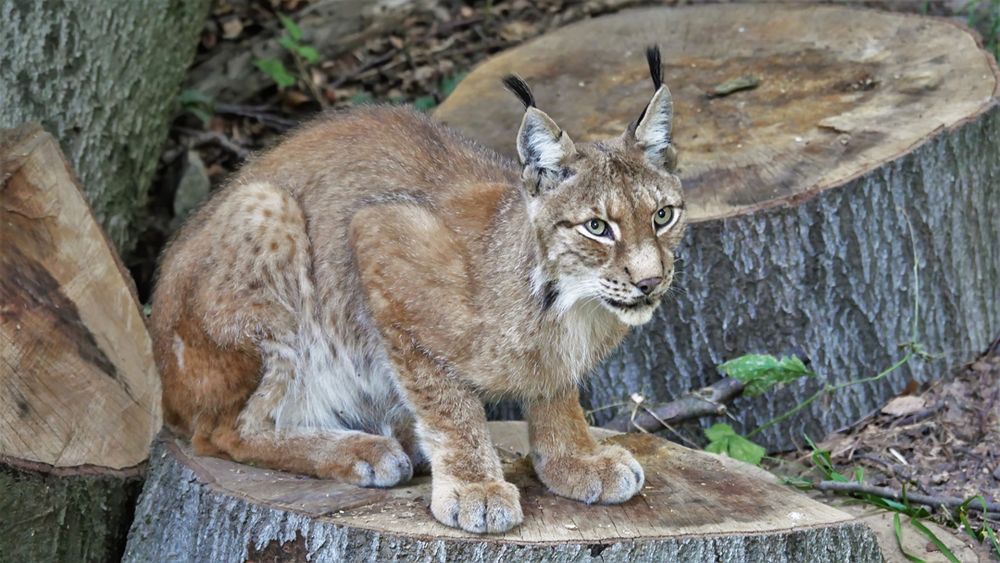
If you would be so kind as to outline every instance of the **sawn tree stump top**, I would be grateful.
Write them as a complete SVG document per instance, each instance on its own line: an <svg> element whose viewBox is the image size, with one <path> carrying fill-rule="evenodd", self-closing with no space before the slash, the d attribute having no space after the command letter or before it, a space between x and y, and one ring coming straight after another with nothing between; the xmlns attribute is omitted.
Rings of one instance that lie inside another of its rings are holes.
<svg viewBox="0 0 1000 563"><path fill-rule="evenodd" d="M619 135L639 114L653 92L642 50L649 44L659 44L663 53L666 82L673 94L675 113L674 137L691 218L695 221L731 216L782 203L792 203L829 187L839 185L905 153L940 130L978 116L995 103L998 87L996 64L967 30L949 20L830 6L789 7L727 4L672 8L636 9L567 26L496 56L473 70L434 115L500 152L513 156L515 135L523 111L518 101L500 86L501 76L516 72L532 84L538 103L576 141ZM733 87L737 81L758 82L757 87L720 96L712 94L717 87Z"/></svg>
<svg viewBox="0 0 1000 563"><path fill-rule="evenodd" d="M633 451L646 470L646 485L641 495L621 505L586 505L548 493L535 477L525 454L527 447L526 426L519 422L491 422L491 432L504 462L506 478L521 488L525 522L506 535L488 536L490 543L539 544L610 544L624 540L644 540L770 534L837 527L854 521L851 515L817 502L777 482L770 474L741 462L689 449L646 434L615 435L598 429L594 432ZM441 525L433 519L428 508L431 490L430 476L418 476L405 485L383 490L368 489L242 465L216 458L193 456L187 444L166 436L166 453L195 473L199 482L227 496L237 497L255 506L291 511L306 515L310 520L419 540L484 540L479 536Z"/></svg>

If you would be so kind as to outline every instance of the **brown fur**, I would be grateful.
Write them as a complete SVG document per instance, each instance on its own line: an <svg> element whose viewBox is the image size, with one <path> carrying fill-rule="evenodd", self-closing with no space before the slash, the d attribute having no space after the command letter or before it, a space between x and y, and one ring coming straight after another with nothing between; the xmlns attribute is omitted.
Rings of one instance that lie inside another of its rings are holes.
<svg viewBox="0 0 1000 563"><path fill-rule="evenodd" d="M503 532L522 520L517 489L505 481L487 432L482 398L512 397L525 403L535 463L541 480L556 493L588 502L623 502L642 486L642 467L622 448L598 446L590 437L575 389L580 378L622 339L629 325L646 321L673 278L673 252L685 225L678 183L641 132L656 129L645 120L616 140L576 146L540 110L528 108L518 143L525 165L523 170L408 109L365 108L316 120L255 161L188 221L164 255L154 296L152 327L168 425L190 438L197 452L370 486L389 486L409 478L414 467L429 459L434 477L431 510L443 523L478 532ZM582 227L595 216L614 224L615 241L592 237ZM651 217L666 204L680 214L677 223L660 231ZM644 296L639 281L664 280Z"/></svg>

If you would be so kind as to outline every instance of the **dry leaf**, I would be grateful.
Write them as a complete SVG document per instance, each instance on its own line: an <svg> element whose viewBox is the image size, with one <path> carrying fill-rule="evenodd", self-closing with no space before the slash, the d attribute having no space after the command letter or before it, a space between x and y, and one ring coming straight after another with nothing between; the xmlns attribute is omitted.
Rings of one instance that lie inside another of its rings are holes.
<svg viewBox="0 0 1000 563"><path fill-rule="evenodd" d="M907 395L894 398L881 409L882 413L890 416L901 417L915 413L924 408L925 404L925 398L918 396Z"/></svg>

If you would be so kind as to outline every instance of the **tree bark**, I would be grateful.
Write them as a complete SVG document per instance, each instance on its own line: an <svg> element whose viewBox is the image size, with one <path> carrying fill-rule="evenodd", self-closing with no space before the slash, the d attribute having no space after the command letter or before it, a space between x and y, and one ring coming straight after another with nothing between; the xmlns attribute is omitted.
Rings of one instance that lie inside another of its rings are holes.
<svg viewBox="0 0 1000 563"><path fill-rule="evenodd" d="M560 29L487 61L468 76L435 115L501 152L511 155L521 108L499 85L501 75L517 71L534 86L539 103L576 141L618 135L640 112L652 90L641 54L645 44L660 43L675 107L675 136L691 224L679 254L676 298L667 299L652 322L634 333L591 378L585 395L593 408L622 403L634 392L643 395L650 407L721 379L714 366L741 354L798 352L807 356L818 376L758 398L740 397L729 410L748 431L795 406L822 386L874 375L904 355L900 347L915 338L935 357L911 363L879 382L846 388L755 437L771 448L786 447L805 433L815 436L859 419L913 379L924 382L980 353L1000 330L1000 115L996 64L965 28L945 20L828 6L769 7L731 5L633 10ZM707 95L715 86L749 74L760 86L718 98ZM613 418L614 410L597 411L598 423Z"/></svg>
<svg viewBox="0 0 1000 563"><path fill-rule="evenodd" d="M0 560L15 562L103 562L120 560L137 499L142 487L142 466L122 471L110 471L106 468L94 467L75 468L67 470L0 457L0 541Z"/></svg>
<svg viewBox="0 0 1000 563"><path fill-rule="evenodd" d="M641 496L617 506L586 505L549 494L536 479L526 457L527 433L523 422L490 423L494 439L503 460L507 479L521 487L525 523L504 535L476 536L438 524L429 513L430 479L426 475L394 489L372 490L249 467L218 459L193 456L188 446L165 434L155 445L149 474L130 534L124 561L190 560L195 561L291 560L298 561L443 560L466 561L589 561L598 556L609 561L778 561L881 561L881 553L872 531L842 511L820 504L782 485L758 468L703 452L690 450L649 435L617 435L596 429L598 435L632 450L644 467L648 483Z"/></svg>
<svg viewBox="0 0 1000 563"><path fill-rule="evenodd" d="M0 393L0 561L106 561L120 558L151 439L161 426L159 381L153 362L150 342L129 276L95 220L54 138L35 125L0 133Z"/></svg>
<svg viewBox="0 0 1000 563"><path fill-rule="evenodd" d="M136 220L143 207L169 123L170 112L185 72L190 63L209 4L208 0L121 0L96 2L89 0L15 0L0 3L0 127L12 128L28 122L39 122L56 137L82 180L96 216L120 252L127 253L133 248L137 234Z"/></svg>

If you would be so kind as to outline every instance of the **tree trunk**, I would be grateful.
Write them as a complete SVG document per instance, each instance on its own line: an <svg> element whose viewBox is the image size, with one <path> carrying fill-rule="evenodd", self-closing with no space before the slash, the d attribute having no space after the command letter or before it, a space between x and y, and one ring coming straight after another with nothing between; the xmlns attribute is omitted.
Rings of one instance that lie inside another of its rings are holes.
<svg viewBox="0 0 1000 563"><path fill-rule="evenodd" d="M638 115L652 90L641 51L646 44L660 43L675 107L675 136L691 224L679 254L678 295L666 301L650 324L637 331L591 378L587 394L593 408L620 403L636 392L654 402L668 400L721 378L714 366L741 354L798 352L807 356L818 377L754 399L740 398L731 409L744 429L751 429L797 405L822 386L874 375L905 355L901 347L915 338L935 357L913 362L878 382L849 387L824 398L790 420L757 436L772 449L855 421L901 389L910 378L925 381L981 352L1000 331L1000 117L997 66L966 29L946 20L828 6L715 6L634 10L566 27L491 59L470 74L435 115L499 151L512 155L521 108L499 85L500 76L516 71L534 85L539 103L576 141L617 135ZM750 77L756 88L718 94L740 77ZM599 423L612 418L614 410L598 411Z"/></svg>
<svg viewBox="0 0 1000 563"><path fill-rule="evenodd" d="M0 133L0 392L0 561L105 561L117 559L122 552L151 439L161 426L159 381L152 358L151 345L130 278L94 218L54 138L35 125Z"/></svg>
<svg viewBox="0 0 1000 563"><path fill-rule="evenodd" d="M0 2L0 129L37 121L56 137L81 179L98 220L123 254L133 249L138 228L134 225L145 199L168 128L170 113L181 82L193 55L209 0L118 0L114 1L70 0L17 0Z"/></svg>
<svg viewBox="0 0 1000 563"><path fill-rule="evenodd" d="M504 535L477 536L438 524L429 513L430 477L417 477L407 485L384 490L366 489L244 466L226 460L193 456L188 446L165 434L154 448L150 471L129 537L124 561L238 561L289 560L302 561L439 560L472 561L589 561L596 556L613 561L764 561L882 560L873 531L841 511L816 502L775 481L774 477L752 466L704 452L690 450L649 435L618 435L597 429L596 433L633 451L646 470L647 484L641 495L620 506L589 506L549 494L535 478L527 457L527 431L523 422L491 423L492 435L504 462L506 478L521 488L525 523Z"/></svg>

